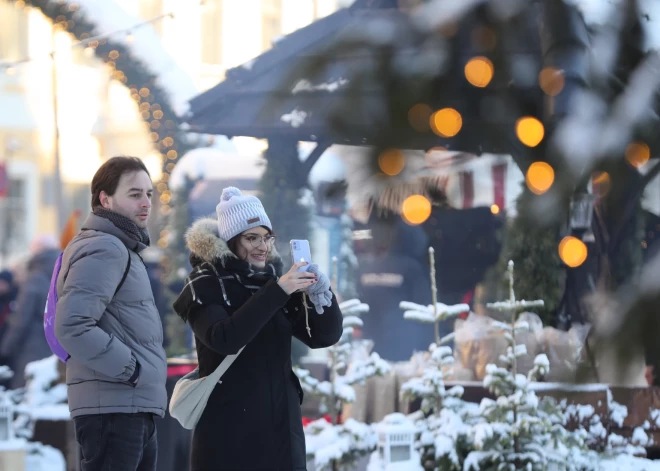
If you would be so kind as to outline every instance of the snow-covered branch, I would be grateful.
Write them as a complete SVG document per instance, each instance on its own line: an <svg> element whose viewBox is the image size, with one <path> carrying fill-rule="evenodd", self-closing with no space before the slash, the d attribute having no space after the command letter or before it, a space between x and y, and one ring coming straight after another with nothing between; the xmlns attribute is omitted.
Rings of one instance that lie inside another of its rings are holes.
<svg viewBox="0 0 660 471"><path fill-rule="evenodd" d="M464 312L469 312L470 308L467 304L447 305L438 302L434 310L433 304L425 306L403 300L400 304L400 308L404 310L404 319L427 323L436 323L456 316Z"/></svg>

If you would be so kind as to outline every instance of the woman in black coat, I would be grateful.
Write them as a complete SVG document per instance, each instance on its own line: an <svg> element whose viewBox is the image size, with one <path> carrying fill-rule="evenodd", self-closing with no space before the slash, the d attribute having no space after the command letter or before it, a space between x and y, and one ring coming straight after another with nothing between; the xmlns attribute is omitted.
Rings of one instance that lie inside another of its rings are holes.
<svg viewBox="0 0 660 471"><path fill-rule="evenodd" d="M201 219L185 234L193 269L181 294L173 306L178 314L189 323L195 335L200 377L211 374L225 357L245 347L214 389L193 434L191 471L246 470L306 470L306 454L300 406L304 394L291 366L291 337L295 336L313 349L335 345L342 333L342 316L335 297L328 294L329 306L306 309L302 292L329 283L325 275L296 271L302 264L297 264L287 273L281 276L282 262L274 248L270 222L259 200L253 196L244 196L235 188L224 189L218 209L218 219Z"/></svg>

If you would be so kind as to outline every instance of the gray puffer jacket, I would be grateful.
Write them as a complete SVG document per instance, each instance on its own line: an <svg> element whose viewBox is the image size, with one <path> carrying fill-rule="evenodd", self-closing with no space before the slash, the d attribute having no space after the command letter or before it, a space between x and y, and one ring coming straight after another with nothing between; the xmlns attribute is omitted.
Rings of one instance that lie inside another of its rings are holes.
<svg viewBox="0 0 660 471"><path fill-rule="evenodd" d="M61 269L57 283L58 298L55 327L55 333L59 341L71 356L67 363L68 402L72 417L92 414L149 412L163 417L167 404L166 388L167 362L163 345L163 328L154 300L146 268L138 255L146 246L133 239L107 219L91 214L82 226L85 230L73 239L64 252ZM131 258L130 269L120 290L114 295L126 269L129 254ZM130 382L136 367L139 363L139 375L136 382Z"/></svg>

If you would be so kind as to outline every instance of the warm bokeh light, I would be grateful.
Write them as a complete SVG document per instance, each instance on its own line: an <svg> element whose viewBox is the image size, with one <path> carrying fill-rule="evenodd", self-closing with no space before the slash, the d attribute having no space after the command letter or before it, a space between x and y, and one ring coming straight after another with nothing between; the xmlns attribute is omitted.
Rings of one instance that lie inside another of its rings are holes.
<svg viewBox="0 0 660 471"><path fill-rule="evenodd" d="M494 68L492 63L488 58L481 56L472 58L465 66L464 71L465 76L469 83L476 87L482 88L487 86L492 80L494 73Z"/></svg>
<svg viewBox="0 0 660 471"><path fill-rule="evenodd" d="M525 145L529 147L535 147L543 140L544 134L544 125L536 118L527 116L529 117L521 117L516 123L516 134L519 140Z"/></svg>
<svg viewBox="0 0 660 471"><path fill-rule="evenodd" d="M578 238L571 236L566 236L561 241L559 245L559 255L562 261L568 266L572 268L578 267L584 263L587 259L588 251L586 244Z"/></svg>
<svg viewBox="0 0 660 471"><path fill-rule="evenodd" d="M548 95L553 97L559 95L564 87L565 81L563 70L556 69L551 67L547 67L542 69L538 78L541 89Z"/></svg>
<svg viewBox="0 0 660 471"><path fill-rule="evenodd" d="M650 158L650 150L649 146L645 143L641 142L631 142L627 147L625 153L625 157L629 164L636 168L640 168L646 164Z"/></svg>
<svg viewBox="0 0 660 471"><path fill-rule="evenodd" d="M429 105L423 104L416 104L409 109L408 116L408 120L411 127L416 131L421 132L427 132L430 128L430 118L433 113L432 109Z"/></svg>
<svg viewBox="0 0 660 471"><path fill-rule="evenodd" d="M593 192L596 196L601 197L605 196L609 192L611 184L611 180L610 175L606 172L602 171L593 174L592 179L592 186Z"/></svg>
<svg viewBox="0 0 660 471"><path fill-rule="evenodd" d="M434 133L442 137L452 137L458 134L462 127L462 118L459 112L452 108L443 108L433 114L430 119L430 124Z"/></svg>
<svg viewBox="0 0 660 471"><path fill-rule="evenodd" d="M403 153L398 149L387 149L381 153L378 159L379 168L387 175L392 176L398 175L403 169L405 165L405 159Z"/></svg>
<svg viewBox="0 0 660 471"><path fill-rule="evenodd" d="M530 191L538 195L542 194L549 190L554 181L555 175L554 169L546 162L534 162L529 167L526 174L526 183Z"/></svg>
<svg viewBox="0 0 660 471"><path fill-rule="evenodd" d="M404 220L409 224L414 225L418 225L423 223L430 217L432 208L431 207L431 202L425 197L421 195L411 195L404 200L401 213Z"/></svg>
<svg viewBox="0 0 660 471"><path fill-rule="evenodd" d="M500 209L498 205L497 204L493 204L490 209L492 214L496 215L500 213Z"/></svg>

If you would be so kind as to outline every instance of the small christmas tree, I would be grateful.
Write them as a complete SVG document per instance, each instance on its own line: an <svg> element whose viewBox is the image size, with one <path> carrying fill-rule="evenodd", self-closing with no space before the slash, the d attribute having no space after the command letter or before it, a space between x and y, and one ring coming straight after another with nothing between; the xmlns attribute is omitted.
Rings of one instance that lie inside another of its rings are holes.
<svg viewBox="0 0 660 471"><path fill-rule="evenodd" d="M589 452L585 443L583 433L568 431L565 427L566 417L554 399L549 397L539 399L529 384L549 372L549 361L544 353L535 357L534 366L527 376L517 373L517 358L527 354L525 344L516 345L516 334L530 330L527 322L517 320L518 311L543 306L543 300L528 301L516 299L514 289L514 265L511 260L508 264L509 300L487 304L488 308L510 313L511 323L497 323L497 328L503 330L509 345L507 353L500 358L505 367L499 367L493 364L487 366L483 385L495 395L496 399L483 399L480 405L480 421L474 425L472 435L474 450L468 454L463 464L463 470L545 470L553 468L571 470L590 469Z"/></svg>
<svg viewBox="0 0 660 471"><path fill-rule="evenodd" d="M377 441L376 434L372 428L353 419L341 423L340 414L344 404L355 402L355 392L352 386L363 383L372 376L387 374L390 370L389 364L373 351L365 360L352 360L354 347L353 336L354 328L362 326L361 314L368 312L368 306L356 299L341 302L339 306L343 314L343 334L338 344L327 349L329 358L330 381L318 381L307 371L299 368L295 369L304 391L308 394L321 399L321 412L330 415L331 423L323 419L312 422L305 427L308 451L308 455L314 455L316 469L333 468L353 463L361 456L368 454L375 449Z"/></svg>
<svg viewBox="0 0 660 471"><path fill-rule="evenodd" d="M416 425L419 431L418 447L420 451L422 464L427 470L440 469L447 470L460 469L461 461L458 456L466 456L459 450L466 447L468 429L464 426L456 426L468 418L468 405L461 400L464 391L461 386L455 386L449 389L445 388L445 376L452 373L451 366L455 363L451 348L443 345L452 341L454 337L453 333L440 338L439 333L439 324L469 310L467 303L449 306L437 301L434 248L430 247L429 252L432 305L424 306L405 301L400 303L400 307L405 310L404 315L406 319L435 325L435 342L429 346L429 362L421 377L410 379L402 385L400 393L403 398L411 401L421 400L421 414L417 414Z"/></svg>
<svg viewBox="0 0 660 471"><path fill-rule="evenodd" d="M462 313L471 310L468 304L446 305L437 301L437 292L434 248L430 247L428 251L429 255L432 304L428 306L424 306L410 302L404 301L400 303L400 308L405 310L404 315L404 319L427 323L434 324L435 336L435 345L439 346L452 341L455 337L454 332L440 338L440 325L443 321L448 320Z"/></svg>

